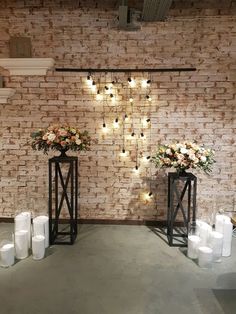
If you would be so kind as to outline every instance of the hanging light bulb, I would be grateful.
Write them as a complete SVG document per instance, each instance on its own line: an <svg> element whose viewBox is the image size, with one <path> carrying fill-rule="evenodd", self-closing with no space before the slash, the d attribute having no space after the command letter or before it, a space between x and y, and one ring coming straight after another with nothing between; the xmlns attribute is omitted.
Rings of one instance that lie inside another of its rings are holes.
<svg viewBox="0 0 236 314"><path fill-rule="evenodd" d="M136 172L136 174L139 173L139 168L137 164L136 165L133 170L135 174Z"/></svg>
<svg viewBox="0 0 236 314"><path fill-rule="evenodd" d="M152 198L153 194L151 191L144 194L144 198L147 202L148 201Z"/></svg>
<svg viewBox="0 0 236 314"><path fill-rule="evenodd" d="M97 99L98 100L102 100L103 98L103 96L100 92L100 90L97 90L96 100Z"/></svg>
<svg viewBox="0 0 236 314"><path fill-rule="evenodd" d="M144 88L148 87L148 86L151 82L151 80L150 79L146 80L147 79L143 80L142 79L141 86Z"/></svg>
<svg viewBox="0 0 236 314"><path fill-rule="evenodd" d="M107 85L103 88L105 88L105 90L109 90L109 87Z"/></svg>
<svg viewBox="0 0 236 314"><path fill-rule="evenodd" d="M128 78L128 82L130 86L131 87L135 87L136 83L135 80L130 77Z"/></svg>
<svg viewBox="0 0 236 314"><path fill-rule="evenodd" d="M146 137L144 133L142 131L140 134L140 138L144 140Z"/></svg>
<svg viewBox="0 0 236 314"><path fill-rule="evenodd" d="M111 92L110 97L111 98L115 97L114 96Z"/></svg>
<svg viewBox="0 0 236 314"><path fill-rule="evenodd" d="M142 158L144 163L148 163L151 157L149 156L143 156L143 158Z"/></svg>
<svg viewBox="0 0 236 314"><path fill-rule="evenodd" d="M150 118L145 118L142 120L143 126L144 127L146 128L150 122L151 121Z"/></svg>
<svg viewBox="0 0 236 314"><path fill-rule="evenodd" d="M95 92L97 88L96 85L95 81L92 81L91 88L93 92Z"/></svg>
<svg viewBox="0 0 236 314"><path fill-rule="evenodd" d="M114 128L119 128L119 120L120 119L116 118L113 124L114 126Z"/></svg>
<svg viewBox="0 0 236 314"><path fill-rule="evenodd" d="M129 100L130 103L133 103L134 100L133 97L130 97Z"/></svg>
<svg viewBox="0 0 236 314"><path fill-rule="evenodd" d="M131 134L132 137L136 136L135 135L134 130Z"/></svg>
<svg viewBox="0 0 236 314"><path fill-rule="evenodd" d="M126 157L128 153L125 149L124 146L121 152L120 153L121 158L122 157Z"/></svg>
<svg viewBox="0 0 236 314"><path fill-rule="evenodd" d="M108 132L108 129L105 122L103 124L103 132L106 133Z"/></svg>
<svg viewBox="0 0 236 314"><path fill-rule="evenodd" d="M129 118L127 114L124 115L124 119L126 122Z"/></svg>
<svg viewBox="0 0 236 314"><path fill-rule="evenodd" d="M87 84L90 86L92 86L93 82L91 75L88 75L87 78Z"/></svg>
<svg viewBox="0 0 236 314"><path fill-rule="evenodd" d="M152 100L152 98L148 95L146 95L146 99L151 102Z"/></svg>

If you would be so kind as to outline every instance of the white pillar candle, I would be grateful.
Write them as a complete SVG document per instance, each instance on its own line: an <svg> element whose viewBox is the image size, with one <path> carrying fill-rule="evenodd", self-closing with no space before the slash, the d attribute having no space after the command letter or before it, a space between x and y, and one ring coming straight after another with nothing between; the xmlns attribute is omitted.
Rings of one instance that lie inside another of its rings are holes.
<svg viewBox="0 0 236 314"><path fill-rule="evenodd" d="M45 237L41 235L37 235L33 237L32 238L32 251L33 259L38 260L43 259L45 254Z"/></svg>
<svg viewBox="0 0 236 314"><path fill-rule="evenodd" d="M197 220L197 224L199 236L201 240L200 246L207 246L208 244L209 238L212 231L212 227L210 225L203 221L199 220Z"/></svg>
<svg viewBox="0 0 236 314"><path fill-rule="evenodd" d="M232 236L233 226L231 222L229 221L228 221L224 223L223 228L223 243L222 256L227 257L231 255L231 250Z"/></svg>
<svg viewBox="0 0 236 314"><path fill-rule="evenodd" d="M28 255L28 231L26 230L15 231L15 248L16 258L19 259L23 259L27 257Z"/></svg>
<svg viewBox="0 0 236 314"><path fill-rule="evenodd" d="M213 262L220 262L221 260L222 253L223 241L223 234L220 233L215 231L212 231L210 235L210 247L212 248L213 252Z"/></svg>
<svg viewBox="0 0 236 314"><path fill-rule="evenodd" d="M33 219L33 224L34 236L37 235L43 235L45 238L45 248L49 247L49 220L48 216L37 216L37 217Z"/></svg>
<svg viewBox="0 0 236 314"><path fill-rule="evenodd" d="M198 254L198 265L202 268L210 268L212 264L213 252L214 251L210 248L205 246L201 247L199 247Z"/></svg>
<svg viewBox="0 0 236 314"><path fill-rule="evenodd" d="M227 215L218 214L216 215L215 224L215 230L218 232L223 234L223 226L225 222L230 222L230 217L226 216Z"/></svg>
<svg viewBox="0 0 236 314"><path fill-rule="evenodd" d="M198 258L198 249L200 241L200 237L195 235L189 235L188 238L188 249L187 254L189 258L194 259Z"/></svg>
<svg viewBox="0 0 236 314"><path fill-rule="evenodd" d="M8 267L13 265L15 261L15 253L14 244L10 243L2 246L0 250L1 262L1 266L4 267Z"/></svg>
<svg viewBox="0 0 236 314"><path fill-rule="evenodd" d="M15 221L15 232L18 231L23 230L27 230L28 232L28 246L30 249L31 245L31 213L29 212L23 212L17 215L16 214Z"/></svg>

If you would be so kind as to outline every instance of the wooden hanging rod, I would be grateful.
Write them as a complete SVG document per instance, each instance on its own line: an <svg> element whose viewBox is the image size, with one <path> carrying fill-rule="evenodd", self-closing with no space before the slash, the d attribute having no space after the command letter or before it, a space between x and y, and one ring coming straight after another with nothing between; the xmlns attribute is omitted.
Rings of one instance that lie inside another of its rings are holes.
<svg viewBox="0 0 236 314"><path fill-rule="evenodd" d="M86 68L88 69L74 68L56 68L55 70L59 72L85 72L89 73L102 72L106 73L107 72L123 72L127 73L138 72L187 72L196 71L196 68L162 68L158 69L148 68L141 69L143 68L137 69L126 69L128 68L122 69L98 69Z"/></svg>

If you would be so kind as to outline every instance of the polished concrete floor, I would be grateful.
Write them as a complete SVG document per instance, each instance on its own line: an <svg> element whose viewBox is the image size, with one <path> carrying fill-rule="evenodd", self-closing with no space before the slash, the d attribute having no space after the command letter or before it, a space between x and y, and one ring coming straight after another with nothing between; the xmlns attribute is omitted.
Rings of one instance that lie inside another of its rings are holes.
<svg viewBox="0 0 236 314"><path fill-rule="evenodd" d="M196 263L186 257L184 249L168 246L165 241L165 237L160 230L141 226L81 225L79 229L79 234L75 244L71 246L54 246L48 249L46 258L40 261L35 261L30 257L16 263L13 267L6 269L0 268L0 314L120 314L200 314L204 313L225 314L236 314L236 238L233 238L232 257L222 259L222 263L214 264L213 268L209 270L199 268ZM0 239L6 237L12 229L13 225L0 223Z"/></svg>

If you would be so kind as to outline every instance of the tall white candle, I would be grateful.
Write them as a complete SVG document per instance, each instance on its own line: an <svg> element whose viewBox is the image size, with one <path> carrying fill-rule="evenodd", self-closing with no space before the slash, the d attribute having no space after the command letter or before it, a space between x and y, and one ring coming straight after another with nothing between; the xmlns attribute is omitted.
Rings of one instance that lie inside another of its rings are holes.
<svg viewBox="0 0 236 314"><path fill-rule="evenodd" d="M223 234L220 233L215 231L212 231L210 235L210 247L212 248L213 252L213 262L220 262L221 260L222 253L223 241Z"/></svg>
<svg viewBox="0 0 236 314"><path fill-rule="evenodd" d="M32 237L32 249L33 259L38 260L43 259L45 254L45 237L41 235L37 235L37 236Z"/></svg>
<svg viewBox="0 0 236 314"><path fill-rule="evenodd" d="M198 249L200 241L200 237L196 235L189 235L188 238L188 249L187 254L189 258L194 259L198 258Z"/></svg>
<svg viewBox="0 0 236 314"><path fill-rule="evenodd" d="M28 245L29 249L31 246L31 213L29 212L21 212L20 214L16 215L15 220L15 232L18 231L23 230L27 230L28 232Z"/></svg>
<svg viewBox="0 0 236 314"><path fill-rule="evenodd" d="M210 268L212 266L213 250L211 248L203 246L204 247L199 247L198 254L198 265L202 268Z"/></svg>
<svg viewBox="0 0 236 314"><path fill-rule="evenodd" d="M1 262L1 266L4 267L8 267L13 265L15 261L15 253L14 244L10 243L2 246L0 250Z"/></svg>
<svg viewBox="0 0 236 314"><path fill-rule="evenodd" d="M230 217L226 216L227 215L217 214L215 220L215 229L216 231L222 233L223 235L223 227L225 222L230 222Z"/></svg>
<svg viewBox="0 0 236 314"><path fill-rule="evenodd" d="M15 248L16 258L19 259L23 259L27 257L28 255L28 231L26 230L15 231Z"/></svg>
<svg viewBox="0 0 236 314"><path fill-rule="evenodd" d="M37 235L43 235L45 238L45 248L49 247L49 220L48 216L43 216L38 216L37 217L33 219L33 224L34 236Z"/></svg>
<svg viewBox="0 0 236 314"><path fill-rule="evenodd" d="M231 255L231 250L232 238L232 234L233 226L231 222L229 221L228 221L224 223L223 228L223 243L222 256L227 257Z"/></svg>

